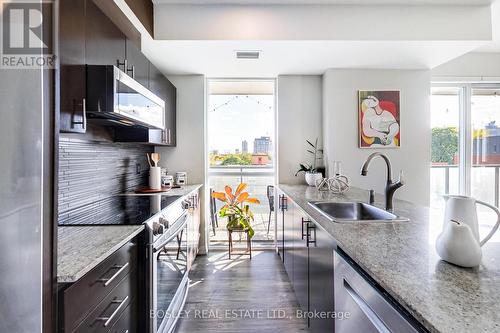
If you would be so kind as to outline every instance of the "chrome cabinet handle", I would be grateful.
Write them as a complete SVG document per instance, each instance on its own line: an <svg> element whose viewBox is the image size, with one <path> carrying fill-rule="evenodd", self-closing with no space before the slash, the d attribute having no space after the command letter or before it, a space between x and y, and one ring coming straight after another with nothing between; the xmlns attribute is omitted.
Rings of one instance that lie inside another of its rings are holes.
<svg viewBox="0 0 500 333"><path fill-rule="evenodd" d="M71 125L73 129L74 127L74 125L82 125L82 129L86 129L87 120L86 113L86 99L84 98L82 98L82 103L75 103L75 100L73 100L73 111ZM82 105L82 121L74 121L75 109L75 105Z"/></svg>
<svg viewBox="0 0 500 333"><path fill-rule="evenodd" d="M107 327L118 313L119 313L120 309L125 305L129 298L129 296L127 296L122 300L115 300L111 302L111 304L115 303L119 303L119 305L112 314L108 317L99 317L95 320L100 321L104 321L104 327Z"/></svg>
<svg viewBox="0 0 500 333"><path fill-rule="evenodd" d="M316 226L312 225L311 226L308 222L307 224L306 229L306 245L308 248L310 244L316 244ZM311 235L310 230L314 230L314 238L315 239L311 240Z"/></svg>
<svg viewBox="0 0 500 333"><path fill-rule="evenodd" d="M123 66L123 72L127 72L127 67L128 67L127 63L128 65L127 59L124 59L121 63L119 59L117 59L117 67L120 68L120 66Z"/></svg>
<svg viewBox="0 0 500 333"><path fill-rule="evenodd" d="M127 73L131 72L131 77L135 79L135 67L133 64L130 68L126 68Z"/></svg>
<svg viewBox="0 0 500 333"><path fill-rule="evenodd" d="M280 195L281 198L280 203L280 208L282 211L287 210L288 210L287 201L287 199L285 195Z"/></svg>
<svg viewBox="0 0 500 333"><path fill-rule="evenodd" d="M303 218L301 219L301 228L302 239L303 241L305 235L307 238L307 233L308 232L304 233L304 224L307 224L308 227L309 225L308 223L312 222Z"/></svg>
<svg viewBox="0 0 500 333"><path fill-rule="evenodd" d="M346 291L353 300L358 306L360 309L380 333L392 333L389 329L385 324L372 309L369 305L351 286L344 276L343 281L343 285Z"/></svg>
<svg viewBox="0 0 500 333"><path fill-rule="evenodd" d="M119 269L114 275L109 278L102 278L97 280L100 282L104 282L104 286L106 287L107 286L115 279L129 266L129 262L128 262L121 266L115 265L117 266L113 266L114 269L119 268Z"/></svg>
<svg viewBox="0 0 500 333"><path fill-rule="evenodd" d="M167 134L168 132L168 144L171 144L171 131L169 128Z"/></svg>

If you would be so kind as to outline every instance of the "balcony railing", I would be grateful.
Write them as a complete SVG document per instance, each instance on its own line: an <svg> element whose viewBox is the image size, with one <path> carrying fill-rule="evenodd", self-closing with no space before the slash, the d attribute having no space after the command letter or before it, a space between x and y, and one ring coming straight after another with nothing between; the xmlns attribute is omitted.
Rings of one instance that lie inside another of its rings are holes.
<svg viewBox="0 0 500 333"><path fill-rule="evenodd" d="M493 204L498 207L500 202L500 164L481 164L472 166L472 195L479 199ZM431 192L435 194L441 194L458 193L458 165L431 165Z"/></svg>
<svg viewBox="0 0 500 333"><path fill-rule="evenodd" d="M269 234L267 230L269 220L269 202L267 198L267 185L274 185L275 177L274 168L270 166L241 165L243 166L218 166L210 167L208 171L209 182L209 186L216 191L224 191L224 186L229 185L234 189L242 182L248 184L247 190L252 196L259 199L261 205L250 205L255 216L255 220L252 225L255 231L254 241L272 241L274 237L274 221L272 216L271 219ZM216 235L211 234L211 242L223 242L227 241L226 227L224 219L220 219ZM217 203L217 208L220 208L219 203Z"/></svg>

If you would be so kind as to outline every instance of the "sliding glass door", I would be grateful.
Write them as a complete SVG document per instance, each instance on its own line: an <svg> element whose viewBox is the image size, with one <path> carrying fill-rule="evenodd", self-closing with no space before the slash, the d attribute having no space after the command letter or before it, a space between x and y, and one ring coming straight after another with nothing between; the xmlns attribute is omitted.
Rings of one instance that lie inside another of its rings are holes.
<svg viewBox="0 0 500 333"><path fill-rule="evenodd" d="M457 87L434 87L432 90L431 115L431 182L430 186L431 192L431 203L437 203L443 194L456 194L460 193L460 179L459 175L460 149L460 142L459 138L461 101L463 97L462 90Z"/></svg>
<svg viewBox="0 0 500 333"><path fill-rule="evenodd" d="M431 165L431 206L437 206L442 205L442 194L456 194L469 195L498 207L499 203L500 183L500 83L482 84L466 83L468 84L437 84L433 86L431 97L431 124L432 128ZM486 229L496 221L496 214L490 209L478 206L479 219L482 225Z"/></svg>
<svg viewBox="0 0 500 333"><path fill-rule="evenodd" d="M471 195L481 200L488 202L497 206L499 205L499 178L500 156L500 87L498 88L473 88L471 96L471 116L472 138L472 160L471 183Z"/></svg>

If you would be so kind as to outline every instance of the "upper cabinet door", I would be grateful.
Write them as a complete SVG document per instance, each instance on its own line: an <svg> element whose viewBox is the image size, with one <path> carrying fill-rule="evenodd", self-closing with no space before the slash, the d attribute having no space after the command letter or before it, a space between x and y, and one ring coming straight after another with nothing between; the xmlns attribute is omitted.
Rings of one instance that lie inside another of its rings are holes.
<svg viewBox="0 0 500 333"><path fill-rule="evenodd" d="M85 23L86 33L86 64L93 65L113 65L117 66L118 62L124 62L126 55L126 40L125 36L121 31L97 6L92 0L86 0L86 7ZM123 66L119 66L123 70Z"/></svg>
<svg viewBox="0 0 500 333"><path fill-rule="evenodd" d="M127 74L132 77L145 87L147 88L149 84L149 63L148 59L144 56L136 45L131 41L127 39L126 42L126 48L127 70Z"/></svg>
<svg viewBox="0 0 500 333"><path fill-rule="evenodd" d="M170 146L176 146L176 102L177 90L175 86L165 77L166 84L166 88L167 96L165 100L165 121L167 133L166 132L167 137L167 141Z"/></svg>
<svg viewBox="0 0 500 333"><path fill-rule="evenodd" d="M163 141L165 145L176 146L176 97L177 93L176 88L153 64L150 64L149 79L149 89L165 101L165 124L164 139Z"/></svg>
<svg viewBox="0 0 500 333"><path fill-rule="evenodd" d="M59 82L60 96L60 132L85 133L85 104L86 84L85 61L85 4L86 0L60 0L59 5L60 28L59 33L60 83Z"/></svg>

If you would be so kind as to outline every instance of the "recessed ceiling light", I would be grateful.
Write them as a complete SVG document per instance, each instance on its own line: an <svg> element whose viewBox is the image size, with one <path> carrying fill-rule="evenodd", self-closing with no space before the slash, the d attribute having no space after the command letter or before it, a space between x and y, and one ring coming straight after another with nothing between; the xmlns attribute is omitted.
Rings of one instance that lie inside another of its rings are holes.
<svg viewBox="0 0 500 333"><path fill-rule="evenodd" d="M236 53L236 58L239 59L259 59L261 50L237 50Z"/></svg>

